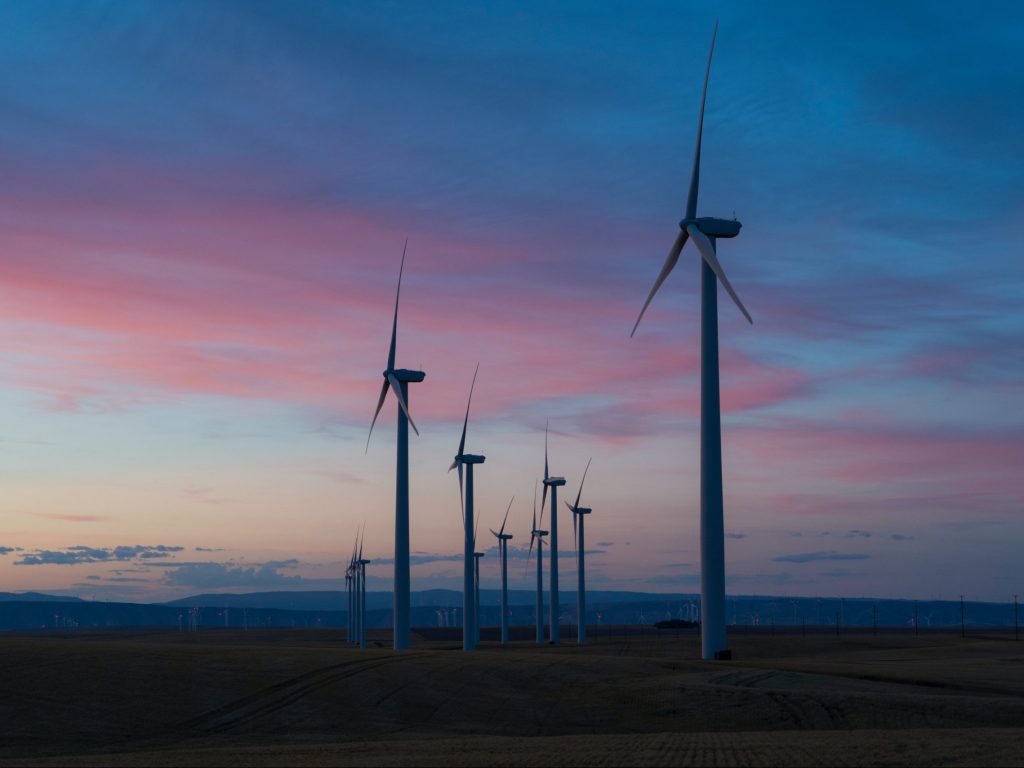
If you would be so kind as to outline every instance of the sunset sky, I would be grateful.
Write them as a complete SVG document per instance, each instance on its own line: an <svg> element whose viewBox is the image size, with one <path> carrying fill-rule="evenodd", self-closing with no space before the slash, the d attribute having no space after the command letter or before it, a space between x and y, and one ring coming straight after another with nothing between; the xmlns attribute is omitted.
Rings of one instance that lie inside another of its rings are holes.
<svg viewBox="0 0 1024 768"><path fill-rule="evenodd" d="M709 89L698 213L742 220L742 235L719 245L722 265L755 320L753 326L720 294L727 587L730 593L1005 599L1024 590L1024 261L1024 74L1022 5L990 2L973 15L962 3L684 3L35 2L0 4L0 591L40 590L100 599L163 600L199 592L339 588L357 527L365 521L369 589L390 589L394 518L394 400L390 401L363 453L384 366L402 241L409 238L399 322L398 365L427 371L409 399L422 436L410 438L413 589L461 586L461 522L455 473L449 474L474 365L481 363L466 449L488 456L476 475L483 547L513 494L511 587L529 586L523 555L549 418L552 473L566 476L571 497L589 456L588 583L593 589L692 592L699 588L699 261L689 246L632 340L628 333L676 235L685 202L703 71L715 18L721 19ZM497 586L496 550L481 567L485 587ZM574 567L569 536L563 535L565 579Z"/></svg>

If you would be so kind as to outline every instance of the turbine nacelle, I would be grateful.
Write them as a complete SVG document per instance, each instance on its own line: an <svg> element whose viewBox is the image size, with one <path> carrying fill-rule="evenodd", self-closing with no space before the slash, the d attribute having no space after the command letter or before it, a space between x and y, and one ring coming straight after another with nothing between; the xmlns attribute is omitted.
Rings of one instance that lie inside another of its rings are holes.
<svg viewBox="0 0 1024 768"><path fill-rule="evenodd" d="M591 514L592 510L591 508L583 507L569 507L575 514L581 514L579 515L587 514Z"/></svg>
<svg viewBox="0 0 1024 768"><path fill-rule="evenodd" d="M485 556L485 553L481 552L474 552L473 554L474 558L481 558Z"/></svg>
<svg viewBox="0 0 1024 768"><path fill-rule="evenodd" d="M543 484L550 487L551 486L558 487L566 485L566 481L564 477L548 477L543 480Z"/></svg>
<svg viewBox="0 0 1024 768"><path fill-rule="evenodd" d="M710 217L698 217L694 218L685 218L679 222L680 229L685 231L688 225L693 224L702 232L709 237L720 238L733 238L739 234L742 224L735 219L729 220Z"/></svg>
<svg viewBox="0 0 1024 768"><path fill-rule="evenodd" d="M530 532L535 538L540 538L549 534L549 531L545 530L534 530Z"/></svg>
<svg viewBox="0 0 1024 768"><path fill-rule="evenodd" d="M482 455L464 454L460 454L455 456L454 460L455 464L481 464L485 462L486 457Z"/></svg>
<svg viewBox="0 0 1024 768"><path fill-rule="evenodd" d="M421 371L410 370L406 369L398 369L394 370L385 370L382 374L386 380L391 373L399 382L410 383L421 383L425 378L425 373Z"/></svg>
<svg viewBox="0 0 1024 768"><path fill-rule="evenodd" d="M500 540L511 540L514 536L511 534L503 534L492 532L493 535Z"/></svg>

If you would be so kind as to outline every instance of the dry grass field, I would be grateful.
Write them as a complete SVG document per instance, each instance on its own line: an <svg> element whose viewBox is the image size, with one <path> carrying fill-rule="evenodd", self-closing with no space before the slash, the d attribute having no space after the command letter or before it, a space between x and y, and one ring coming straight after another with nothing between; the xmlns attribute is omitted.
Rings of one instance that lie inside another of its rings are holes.
<svg viewBox="0 0 1024 768"><path fill-rule="evenodd" d="M380 647L361 652L344 645L328 630L219 631L194 633L116 633L0 636L0 764L5 765L669 765L1024 765L1024 642L935 636L733 636L734 662L700 662L696 636L597 637L588 648L484 645L477 654L465 655L452 643L417 643L412 651L397 655Z"/></svg>

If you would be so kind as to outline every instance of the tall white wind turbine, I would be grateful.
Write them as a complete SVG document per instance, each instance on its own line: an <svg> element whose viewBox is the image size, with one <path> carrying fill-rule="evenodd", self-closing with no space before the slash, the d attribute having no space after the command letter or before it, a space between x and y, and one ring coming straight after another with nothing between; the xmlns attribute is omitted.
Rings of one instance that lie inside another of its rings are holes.
<svg viewBox="0 0 1024 768"><path fill-rule="evenodd" d="M512 539L513 535L504 533L510 509L515 498L513 495L508 506L501 528L497 532L491 529L491 533L495 536L498 541L501 578L501 588L500 603L501 619L500 642L502 646L507 645L509 640L508 623L507 572L507 553L508 541Z"/></svg>
<svg viewBox="0 0 1024 768"><path fill-rule="evenodd" d="M398 311L401 281L408 240L403 248L397 289L387 367L383 373L384 381L368 436L366 449L367 453L374 424L384 404L389 388L393 391L398 404L397 425L396 503L393 606L393 650L405 650L409 648L410 638L410 555L409 532L408 435L409 424L419 434L409 412L408 401L409 395L408 384L422 382L425 377L425 372L395 368Z"/></svg>
<svg viewBox="0 0 1024 768"><path fill-rule="evenodd" d="M549 582L550 586L549 609L550 640L553 645L558 645L560 641L559 617L560 613L559 598L558 541L557 512L557 489L566 484L565 478L549 476L548 451L548 429L546 423L545 436L545 444L544 489L541 507L542 516L549 487L551 491L551 511L549 553Z"/></svg>
<svg viewBox="0 0 1024 768"><path fill-rule="evenodd" d="M586 596L585 573L585 516L592 512L591 508L580 506L580 502L583 485L592 460L588 460L574 505L566 501L566 505L573 514L574 542L576 548L577 570L577 644L582 645L586 643Z"/></svg>
<svg viewBox="0 0 1024 768"><path fill-rule="evenodd" d="M478 364L472 380L459 447L449 471L457 468L464 530L463 628L463 651L473 651L477 644L477 619L475 581L475 543L476 531L474 523L474 465L484 463L485 456L465 453L465 443L469 411L476 378L479 368Z"/></svg>
<svg viewBox="0 0 1024 768"><path fill-rule="evenodd" d="M539 529L538 524L536 500L536 488L535 490L533 517L530 548L528 553L527 568L529 567L529 559L532 553L533 543L537 542L538 554L536 568L536 606L535 610L536 630L536 644L544 644L543 591L543 537L548 535L548 531ZM541 507L541 517L543 514L543 507Z"/></svg>
<svg viewBox="0 0 1024 768"><path fill-rule="evenodd" d="M674 267L688 238L692 239L701 256L701 567L702 655L704 659L731 659L726 640L724 561L724 534L718 344L717 288L719 281L749 323L753 321L729 281L717 258L716 245L718 239L737 237L742 226L739 221L697 216L702 127L709 75L717 28L716 22L707 64L699 115L693 164L685 215L679 224L680 231L633 327L632 336L655 294Z"/></svg>

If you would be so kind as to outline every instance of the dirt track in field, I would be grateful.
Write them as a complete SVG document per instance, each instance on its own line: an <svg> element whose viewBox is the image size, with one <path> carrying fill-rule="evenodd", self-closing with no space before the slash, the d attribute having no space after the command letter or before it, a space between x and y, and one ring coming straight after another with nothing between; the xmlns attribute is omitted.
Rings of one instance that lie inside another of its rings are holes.
<svg viewBox="0 0 1024 768"><path fill-rule="evenodd" d="M343 645L328 631L275 630L255 632L147 633L0 637L0 764L301 765L477 765L681 765L1024 765L1024 646L1013 641L928 637L734 637L735 662L700 662L695 636L596 637L589 647L486 646L470 656L445 643L421 643L404 655L377 648L361 652Z"/></svg>

